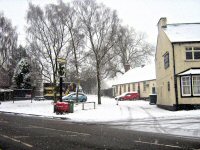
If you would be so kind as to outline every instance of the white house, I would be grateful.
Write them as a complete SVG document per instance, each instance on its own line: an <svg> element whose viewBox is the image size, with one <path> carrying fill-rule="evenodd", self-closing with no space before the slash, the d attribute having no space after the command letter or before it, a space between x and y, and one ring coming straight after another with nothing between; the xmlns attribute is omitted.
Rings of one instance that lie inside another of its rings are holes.
<svg viewBox="0 0 200 150"><path fill-rule="evenodd" d="M136 91L139 93L141 98L148 98L149 96L149 94L153 94L156 93L156 80L155 69L155 65L146 65L148 66L143 66L134 68L127 71L126 73L119 77L113 85L113 95L116 96L120 95L125 92Z"/></svg>

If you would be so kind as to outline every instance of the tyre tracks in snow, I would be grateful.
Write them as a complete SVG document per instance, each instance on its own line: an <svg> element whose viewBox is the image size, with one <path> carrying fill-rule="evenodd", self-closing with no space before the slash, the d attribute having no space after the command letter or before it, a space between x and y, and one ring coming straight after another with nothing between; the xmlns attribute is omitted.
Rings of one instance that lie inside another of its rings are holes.
<svg viewBox="0 0 200 150"><path fill-rule="evenodd" d="M157 119L157 118L152 115L148 110L143 107L139 107L153 120L153 125L155 130L160 133L163 133L168 134L168 133L164 128L163 126L162 128L162 126Z"/></svg>

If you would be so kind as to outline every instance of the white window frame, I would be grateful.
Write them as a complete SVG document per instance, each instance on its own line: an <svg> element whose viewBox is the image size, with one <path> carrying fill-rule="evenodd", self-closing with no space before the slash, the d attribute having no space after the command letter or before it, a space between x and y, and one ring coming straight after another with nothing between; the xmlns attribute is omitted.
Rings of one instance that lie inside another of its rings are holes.
<svg viewBox="0 0 200 150"><path fill-rule="evenodd" d="M193 53L194 51L193 55L193 59L196 60L200 60L200 58L196 59L195 58L195 53L200 53L200 47L193 47Z"/></svg>
<svg viewBox="0 0 200 150"><path fill-rule="evenodd" d="M185 55L186 55L187 51L188 52L192 53L192 59L187 59L186 56L185 56L186 59L187 60L200 60L200 59L195 59L195 54L196 52L200 52L200 51L200 47L187 47L185 48L186 52L185 50ZM199 48L199 49L197 49L195 48ZM196 50L195 51L195 49L196 49Z"/></svg>
<svg viewBox="0 0 200 150"><path fill-rule="evenodd" d="M181 88L182 96L191 96L191 77L189 76L182 76L181 79ZM185 86L190 87L189 90L190 94L185 94L183 89L184 87ZM189 82L189 84L188 85L184 85L183 80L183 78L188 78Z"/></svg>
<svg viewBox="0 0 200 150"><path fill-rule="evenodd" d="M193 58L193 50L192 49L194 48L190 47L186 47L185 50L185 59L188 60L193 60L194 56ZM191 59L187 59L187 53L191 53L192 57Z"/></svg>
<svg viewBox="0 0 200 150"><path fill-rule="evenodd" d="M195 94L194 91L195 93L194 87L196 86L200 88L200 81L199 79L199 83L196 85L194 85L194 79L195 77L199 77L200 78L200 75L193 75L192 78L192 84L193 92L193 96L200 96L200 93Z"/></svg>

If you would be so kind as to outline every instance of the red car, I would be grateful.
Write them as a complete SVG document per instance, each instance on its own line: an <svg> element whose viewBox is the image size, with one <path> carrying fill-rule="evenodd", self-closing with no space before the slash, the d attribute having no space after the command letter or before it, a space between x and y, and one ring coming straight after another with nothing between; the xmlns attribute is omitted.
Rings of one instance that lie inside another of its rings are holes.
<svg viewBox="0 0 200 150"><path fill-rule="evenodd" d="M135 92L125 92L127 93L123 93L123 94L116 97L115 96L115 100L120 100L118 101L125 100L132 100L139 99L140 95L139 97L139 93Z"/></svg>

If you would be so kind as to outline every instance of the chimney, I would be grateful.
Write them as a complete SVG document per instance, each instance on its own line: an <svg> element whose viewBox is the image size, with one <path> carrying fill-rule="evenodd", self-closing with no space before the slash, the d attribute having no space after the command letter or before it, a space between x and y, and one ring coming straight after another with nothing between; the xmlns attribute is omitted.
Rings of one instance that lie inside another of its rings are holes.
<svg viewBox="0 0 200 150"><path fill-rule="evenodd" d="M130 65L129 64L125 64L125 71L126 73L129 69L130 71Z"/></svg>
<svg viewBox="0 0 200 150"><path fill-rule="evenodd" d="M162 19L161 17L157 25L158 26L158 30L162 28L166 28L167 26L167 18L166 17L162 17Z"/></svg>

